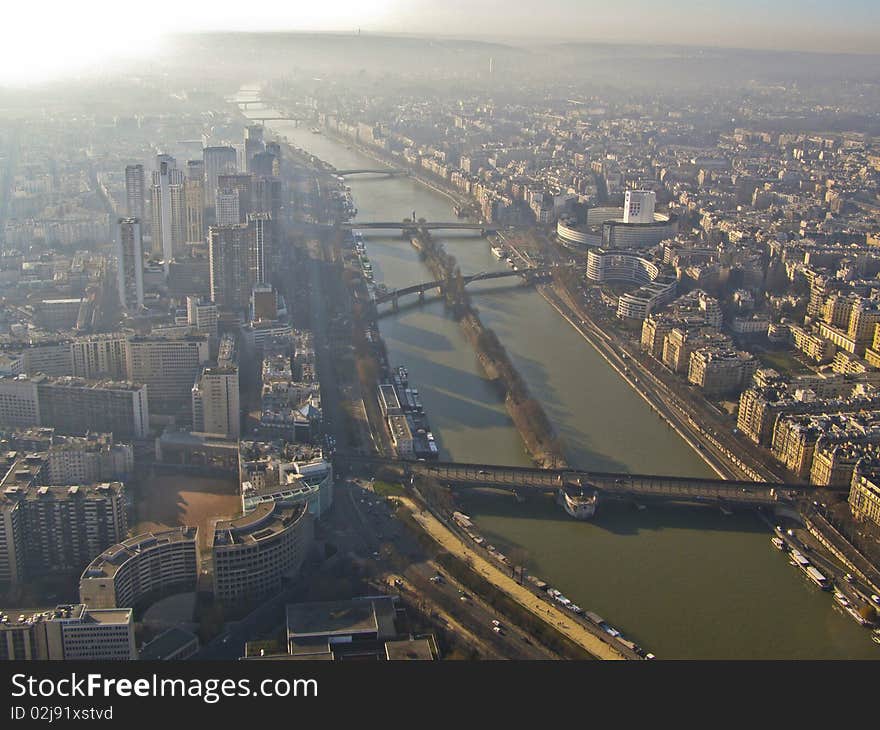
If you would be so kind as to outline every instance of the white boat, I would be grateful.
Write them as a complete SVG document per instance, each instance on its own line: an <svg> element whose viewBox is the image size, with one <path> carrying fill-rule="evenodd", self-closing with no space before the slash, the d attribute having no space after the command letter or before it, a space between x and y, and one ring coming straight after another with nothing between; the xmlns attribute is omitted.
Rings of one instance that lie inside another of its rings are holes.
<svg viewBox="0 0 880 730"><path fill-rule="evenodd" d="M830 590L830 583L826 577L812 565L808 565L803 569L809 579L823 590Z"/></svg>
<svg viewBox="0 0 880 730"><path fill-rule="evenodd" d="M496 246L491 248L491 251L494 257L500 260L506 258L506 254L503 248Z"/></svg>
<svg viewBox="0 0 880 730"><path fill-rule="evenodd" d="M872 639L875 643L880 644L880 629L879 629L872 631Z"/></svg>
<svg viewBox="0 0 880 730"><path fill-rule="evenodd" d="M784 540L776 536L771 537L771 542L779 551L784 551L786 546Z"/></svg>
<svg viewBox="0 0 880 730"><path fill-rule="evenodd" d="M561 504L568 515L578 520L587 520L595 515L598 498L596 492L589 490L579 489L571 487L564 487L558 490L557 497L557 501Z"/></svg>

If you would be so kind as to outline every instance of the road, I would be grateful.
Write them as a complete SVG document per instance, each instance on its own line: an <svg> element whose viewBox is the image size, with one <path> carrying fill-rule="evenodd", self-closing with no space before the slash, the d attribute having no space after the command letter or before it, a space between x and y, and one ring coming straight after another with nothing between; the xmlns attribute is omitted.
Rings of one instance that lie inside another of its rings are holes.
<svg viewBox="0 0 880 730"><path fill-rule="evenodd" d="M371 490L369 482L354 480L338 484L335 492L333 512L328 523L337 547L351 556L364 568L376 585L400 594L405 601L419 607L435 621L456 633L468 643L477 646L484 658L507 659L554 659L559 657L500 615L490 606L470 594L434 562L415 538L394 516L390 504ZM503 635L496 634L492 628L492 620L501 620ZM402 578L402 586L391 586L390 581L395 577ZM430 579L440 573L442 581L433 583Z"/></svg>

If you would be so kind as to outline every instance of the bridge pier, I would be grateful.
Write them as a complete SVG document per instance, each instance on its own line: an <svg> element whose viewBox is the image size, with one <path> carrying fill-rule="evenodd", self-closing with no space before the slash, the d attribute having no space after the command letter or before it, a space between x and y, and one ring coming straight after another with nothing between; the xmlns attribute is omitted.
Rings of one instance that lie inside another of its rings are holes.
<svg viewBox="0 0 880 730"><path fill-rule="evenodd" d="M395 295L392 300L392 307L393 311L397 312L399 309L399 298L395 293Z"/></svg>

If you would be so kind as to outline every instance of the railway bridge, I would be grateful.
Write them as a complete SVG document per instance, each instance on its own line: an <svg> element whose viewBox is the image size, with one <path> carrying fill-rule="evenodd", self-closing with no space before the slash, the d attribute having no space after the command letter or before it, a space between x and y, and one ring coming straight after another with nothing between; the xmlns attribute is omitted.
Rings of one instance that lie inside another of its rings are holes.
<svg viewBox="0 0 880 730"><path fill-rule="evenodd" d="M737 481L706 478L588 471L575 469L549 469L435 461L411 461L359 455L337 454L334 458L341 469L377 470L383 468L397 470L403 479L414 477L431 478L454 489L489 487L521 493L552 493L567 484L596 490L600 497L642 501L657 501L679 503L706 503L724 506L791 506L803 501L817 499L817 488L813 486L767 482Z"/></svg>

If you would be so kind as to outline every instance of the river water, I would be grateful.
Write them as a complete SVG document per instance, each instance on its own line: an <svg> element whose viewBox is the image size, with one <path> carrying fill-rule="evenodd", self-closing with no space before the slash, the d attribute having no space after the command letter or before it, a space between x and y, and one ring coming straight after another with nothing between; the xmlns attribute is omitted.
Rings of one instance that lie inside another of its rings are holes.
<svg viewBox="0 0 880 730"><path fill-rule="evenodd" d="M842 613L771 545L766 527L750 512L726 517L712 508L654 507L639 511L627 506L602 503L593 522L575 522L548 498L518 503L512 498L474 494L462 498L463 508L497 547L523 555L529 568L584 608L598 613L662 658L879 658L880 650L865 631ZM569 461L578 467L651 474L712 475L707 466L534 290L507 286L501 281L471 285L470 292L485 324L494 329L564 440ZM380 328L392 362L408 367L412 384L419 389L443 459L518 465L531 464L495 388L481 376L473 350L438 301L407 305L402 300L400 312L381 318ZM356 220L399 220L415 213L429 220L455 220L448 198L408 178L352 177L348 179L359 212ZM365 238L376 281L394 288L433 278L407 240L371 232ZM340 141L285 122L272 122L273 129L289 141L341 169L377 166L374 161ZM501 269L485 241L475 234L439 236L466 273Z"/></svg>

